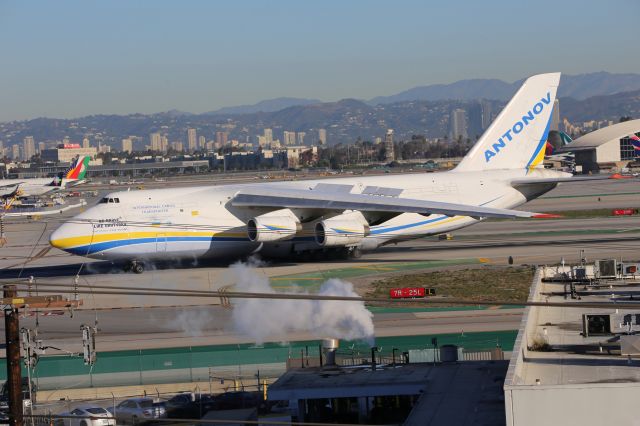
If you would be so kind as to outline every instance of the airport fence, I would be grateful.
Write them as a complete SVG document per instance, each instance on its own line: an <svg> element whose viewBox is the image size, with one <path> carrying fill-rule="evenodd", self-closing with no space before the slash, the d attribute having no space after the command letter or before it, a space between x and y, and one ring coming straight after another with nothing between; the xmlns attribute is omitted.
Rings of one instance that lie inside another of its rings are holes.
<svg viewBox="0 0 640 426"><path fill-rule="evenodd" d="M85 365L82 358L77 356L42 356L31 374L38 388L44 390L171 383L192 382L226 379L232 380L238 378L249 380L259 374L265 378L278 376L286 370L287 364L293 358L319 359L320 340L284 343L266 343L262 345L242 344L99 352L94 366ZM380 349L379 358L391 358L394 349L399 363L402 353L414 349L428 348L435 337L440 345L451 344L470 350L489 350L499 345L505 350L511 350L517 331L509 331L387 337L377 338L375 344ZM370 345L364 342L346 342L341 342L339 351L344 359L351 359L358 362L369 359L371 354ZM6 360L0 359L0 380L6 380ZM23 366L23 376L28 375Z"/></svg>

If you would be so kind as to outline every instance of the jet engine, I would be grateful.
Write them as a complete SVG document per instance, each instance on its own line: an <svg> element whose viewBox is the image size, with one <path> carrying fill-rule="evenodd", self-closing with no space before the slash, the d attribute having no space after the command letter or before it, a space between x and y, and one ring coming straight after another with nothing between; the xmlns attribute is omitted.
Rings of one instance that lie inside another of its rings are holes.
<svg viewBox="0 0 640 426"><path fill-rule="evenodd" d="M301 224L293 214L289 215L278 215L264 214L251 219L247 223L247 228L248 238L254 242L267 242L285 240L293 238L302 228Z"/></svg>
<svg viewBox="0 0 640 426"><path fill-rule="evenodd" d="M318 222L315 227L315 238L317 243L322 246L327 247L356 245L370 233L369 225L360 212L353 212L344 214Z"/></svg>

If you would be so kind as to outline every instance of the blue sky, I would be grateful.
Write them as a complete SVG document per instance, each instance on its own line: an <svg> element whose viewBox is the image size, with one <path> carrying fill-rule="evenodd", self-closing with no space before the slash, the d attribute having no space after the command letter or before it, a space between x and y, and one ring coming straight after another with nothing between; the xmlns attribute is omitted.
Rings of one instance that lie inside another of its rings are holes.
<svg viewBox="0 0 640 426"><path fill-rule="evenodd" d="M201 112L283 96L305 97L331 101L349 97L362 99L391 94L419 85L446 83L468 78L499 78L510 82L539 72L558 71L571 74L599 71L640 72L638 45L639 0L607 2L586 0L484 1L271 0L151 1L100 0L12 1L0 0L0 121L41 117L73 117L101 113L159 112L175 108L192 112Z"/></svg>

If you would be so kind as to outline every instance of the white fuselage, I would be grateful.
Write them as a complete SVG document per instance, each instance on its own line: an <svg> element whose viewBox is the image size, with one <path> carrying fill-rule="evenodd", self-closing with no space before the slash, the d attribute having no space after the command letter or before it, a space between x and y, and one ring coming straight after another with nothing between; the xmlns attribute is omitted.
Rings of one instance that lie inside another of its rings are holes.
<svg viewBox="0 0 640 426"><path fill-rule="evenodd" d="M564 176L568 174L541 169L527 173L523 170L427 173L352 177L302 181L150 190L111 193L100 203L58 228L51 237L51 245L75 254L95 258L113 260L150 260L196 258L225 258L247 255L258 251L268 254L283 254L305 251L322 250L309 231L320 218L306 216L304 211L296 212L304 226L300 234L289 240L269 243L251 242L247 236L247 220L269 211L259 208L240 208L232 206L230 201L239 190L248 186L262 187L268 185L302 189L311 188L320 183L353 185L352 193L361 192L367 185L402 189L401 198L459 203L469 205L503 208L513 208L553 188L555 184L531 185L527 194L512 187L509 181L514 178ZM465 216L425 215L404 213L370 226L370 233L358 245L360 249L371 250L389 242L448 232L476 223L477 219Z"/></svg>
<svg viewBox="0 0 640 426"><path fill-rule="evenodd" d="M26 197L29 196L37 196L45 194L54 190L59 189L59 187L51 185L55 178L30 178L28 179L4 179L0 180L0 187L3 187L0 191L0 196L6 197L14 195Z"/></svg>

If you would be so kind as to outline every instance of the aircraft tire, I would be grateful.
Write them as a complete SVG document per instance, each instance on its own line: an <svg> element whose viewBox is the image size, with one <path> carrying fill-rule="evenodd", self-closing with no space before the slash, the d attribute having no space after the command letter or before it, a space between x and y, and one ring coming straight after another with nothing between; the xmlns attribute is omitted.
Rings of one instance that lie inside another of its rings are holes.
<svg viewBox="0 0 640 426"><path fill-rule="evenodd" d="M349 252L349 257L353 259L357 259L361 258L362 254L362 253L360 249L361 248L355 247Z"/></svg>
<svg viewBox="0 0 640 426"><path fill-rule="evenodd" d="M140 262L134 262L131 267L131 270L136 274L140 274L144 272L144 264Z"/></svg>

